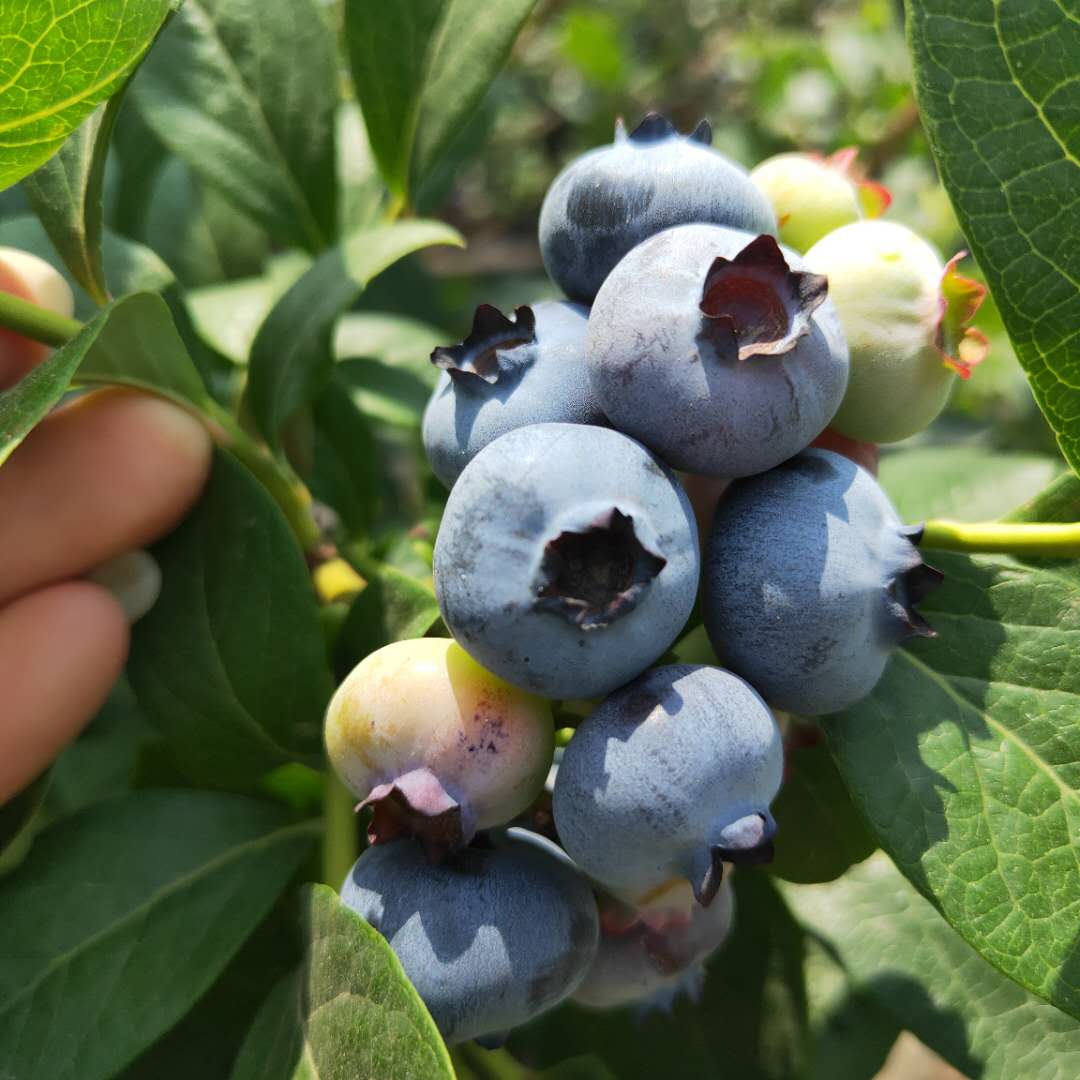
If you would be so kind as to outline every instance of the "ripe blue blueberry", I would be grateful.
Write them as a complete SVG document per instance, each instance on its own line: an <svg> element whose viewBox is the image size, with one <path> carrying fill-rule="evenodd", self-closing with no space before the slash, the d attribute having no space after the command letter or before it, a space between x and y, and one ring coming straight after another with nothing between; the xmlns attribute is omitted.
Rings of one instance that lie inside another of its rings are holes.
<svg viewBox="0 0 1080 1080"><path fill-rule="evenodd" d="M596 905L589 886L560 850L539 836L515 829L495 839L493 848L467 848L438 865L430 865L419 842L405 839L369 848L358 859L342 887L341 899L387 939L447 1043L500 1035L563 1000L580 984L595 954L599 931Z"/></svg>
<svg viewBox="0 0 1080 1080"><path fill-rule="evenodd" d="M435 349L431 360L444 371L424 413L422 432L424 445L434 473L450 488L466 464L489 442L515 428L546 421L603 424L603 416L593 401L584 362L584 346L588 309L568 302L549 301L517 308L512 321L487 304L476 309L471 333L459 346Z"/></svg>
<svg viewBox="0 0 1080 1080"><path fill-rule="evenodd" d="M668 1008L682 995L696 1000L704 981L704 962L726 939L731 929L734 913L734 897L729 878L725 877L715 899L708 907L695 907L689 914L657 922L641 918L621 920L619 907L603 896L599 897L601 932L597 954L585 978L573 995L573 1001L588 1007L604 1008L634 1005L641 1009Z"/></svg>
<svg viewBox="0 0 1080 1080"><path fill-rule="evenodd" d="M578 728L563 754L554 785L553 814L560 839L577 866L620 899L638 908L681 879L689 883L698 902L708 906L721 884L724 863L759 862L770 859L775 823L768 809L781 784L783 760L781 736L772 713L752 687L730 672L708 666L672 665L650 670L606 699Z"/></svg>
<svg viewBox="0 0 1080 1080"><path fill-rule="evenodd" d="M459 644L486 668L516 686L553 699L598 697L631 679L661 655L685 623L694 604L699 574L698 544L692 509L678 482L638 443L610 429L573 424L540 424L514 430L485 447L464 470L450 494L434 550L435 589L444 620Z"/></svg>
<svg viewBox="0 0 1080 1080"><path fill-rule="evenodd" d="M839 454L813 448L766 474L734 483L720 502L708 541L704 582L704 620L712 645L722 662L751 682L774 707L810 716L844 709L871 692L891 652L905 637L934 633L913 607L943 576L923 563L915 544L920 530L903 526L889 499L870 474Z"/></svg>
<svg viewBox="0 0 1080 1080"><path fill-rule="evenodd" d="M586 355L596 400L614 427L640 440L674 468L721 477L737 477L765 471L806 447L826 426L842 401L848 376L848 353L836 314L826 296L826 278L806 272L801 258L769 238L712 225L693 224L671 229L643 242L621 261L603 285L591 310Z"/></svg>
<svg viewBox="0 0 1080 1080"><path fill-rule="evenodd" d="M614 144L595 149L571 163L554 181L543 202L539 225L540 248L550 277L570 298L589 304L607 276L624 255L643 240L666 228L692 222L708 222L763 233L775 233L776 221L767 199L742 169L711 148L711 127L703 120L689 136L681 136L667 119L653 112L628 135L620 122L616 125Z"/></svg>

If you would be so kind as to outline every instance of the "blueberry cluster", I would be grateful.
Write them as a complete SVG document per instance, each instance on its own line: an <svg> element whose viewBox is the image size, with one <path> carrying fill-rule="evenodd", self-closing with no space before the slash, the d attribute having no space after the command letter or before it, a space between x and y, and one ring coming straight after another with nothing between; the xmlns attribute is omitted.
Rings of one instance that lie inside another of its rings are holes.
<svg viewBox="0 0 1080 1080"><path fill-rule="evenodd" d="M368 656L341 685L327 712L326 741L332 765L370 813L369 846L349 874L341 898L386 936L447 1040L494 1039L567 997L594 1007L662 1000L693 986L732 922L731 866L770 860L776 825L769 808L783 780L783 743L774 708L812 716L846 708L873 690L892 649L909 635L933 633L914 605L941 576L919 558L917 530L904 526L874 477L847 457L811 446L838 414L853 419L839 433L876 442L930 421L954 372L973 362L974 342L963 324L977 306L975 290L902 226L869 221L846 155L839 162L789 154L759 168L760 184L711 148L707 123L681 137L663 117L654 115L570 165L553 183L540 214L540 245L551 278L570 299L519 307L511 316L481 305L465 341L432 354L442 374L423 418L423 439L433 470L450 491L434 554L434 589L450 638L401 641ZM722 667L681 663L670 653L699 599L705 630ZM552 700L583 716L554 767ZM713 493L696 517L684 484ZM776 237L810 247L803 256Z"/></svg>

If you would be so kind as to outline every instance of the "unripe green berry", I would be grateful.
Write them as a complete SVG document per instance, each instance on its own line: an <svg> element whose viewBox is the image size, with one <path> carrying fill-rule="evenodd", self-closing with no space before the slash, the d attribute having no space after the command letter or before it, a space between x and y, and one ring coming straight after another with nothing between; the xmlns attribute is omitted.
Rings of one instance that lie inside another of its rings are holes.
<svg viewBox="0 0 1080 1080"><path fill-rule="evenodd" d="M803 253L829 232L865 217L876 217L889 205L890 195L880 184L856 180L851 174L856 152L853 148L840 151L828 158L809 153L786 153L774 156L759 164L751 173L751 179L770 201L778 222L781 242Z"/></svg>
<svg viewBox="0 0 1080 1080"><path fill-rule="evenodd" d="M987 350L984 336L965 325L980 305L986 289L954 271L959 255L945 264L935 249L907 227L892 222L862 221L839 228L816 243L805 255L809 268L827 277L829 294L839 316L849 348L851 371L845 398L829 427L853 439L882 443L896 442L923 430L943 409L958 373L966 379Z"/></svg>

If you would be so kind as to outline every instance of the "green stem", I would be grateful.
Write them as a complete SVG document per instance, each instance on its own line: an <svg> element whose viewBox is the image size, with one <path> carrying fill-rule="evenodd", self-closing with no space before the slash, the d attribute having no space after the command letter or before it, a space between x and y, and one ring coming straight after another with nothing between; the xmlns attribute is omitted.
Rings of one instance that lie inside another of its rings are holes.
<svg viewBox="0 0 1080 1080"><path fill-rule="evenodd" d="M920 543L920 547L967 552L994 552L1051 557L1080 557L1080 524L990 522L973 524L939 520L927 522Z"/></svg>
<svg viewBox="0 0 1080 1080"><path fill-rule="evenodd" d="M334 774L327 775L323 807L324 828L323 839L323 867L322 874L324 882L336 890L340 888L358 855L358 847L356 837L356 817L354 809L354 798Z"/></svg>
<svg viewBox="0 0 1080 1080"><path fill-rule="evenodd" d="M40 343L55 347L63 346L84 328L81 322L50 310L6 292L0 291L0 326L4 327Z"/></svg>
<svg viewBox="0 0 1080 1080"><path fill-rule="evenodd" d="M183 404L206 425L217 442L236 456L270 493L284 513L305 551L310 553L321 544L322 536L310 512L311 499L305 487L295 475L279 463L243 429L234 416L214 401L196 406L170 398L174 403ZM49 346L62 347L84 329L84 324L0 290L0 326Z"/></svg>

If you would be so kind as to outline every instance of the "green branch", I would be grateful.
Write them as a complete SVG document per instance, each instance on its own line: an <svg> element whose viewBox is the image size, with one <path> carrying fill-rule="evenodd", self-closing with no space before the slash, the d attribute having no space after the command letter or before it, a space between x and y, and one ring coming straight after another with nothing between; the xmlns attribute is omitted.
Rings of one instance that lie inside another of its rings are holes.
<svg viewBox="0 0 1080 1080"><path fill-rule="evenodd" d="M920 543L922 547L965 552L1002 553L1060 558L1080 557L1080 523L1027 523L995 522L971 524L941 520L927 522Z"/></svg>
<svg viewBox="0 0 1080 1080"><path fill-rule="evenodd" d="M9 293L0 291L0 325L17 333L43 344L55 347L63 346L83 329L83 324L79 321L54 312Z"/></svg>

